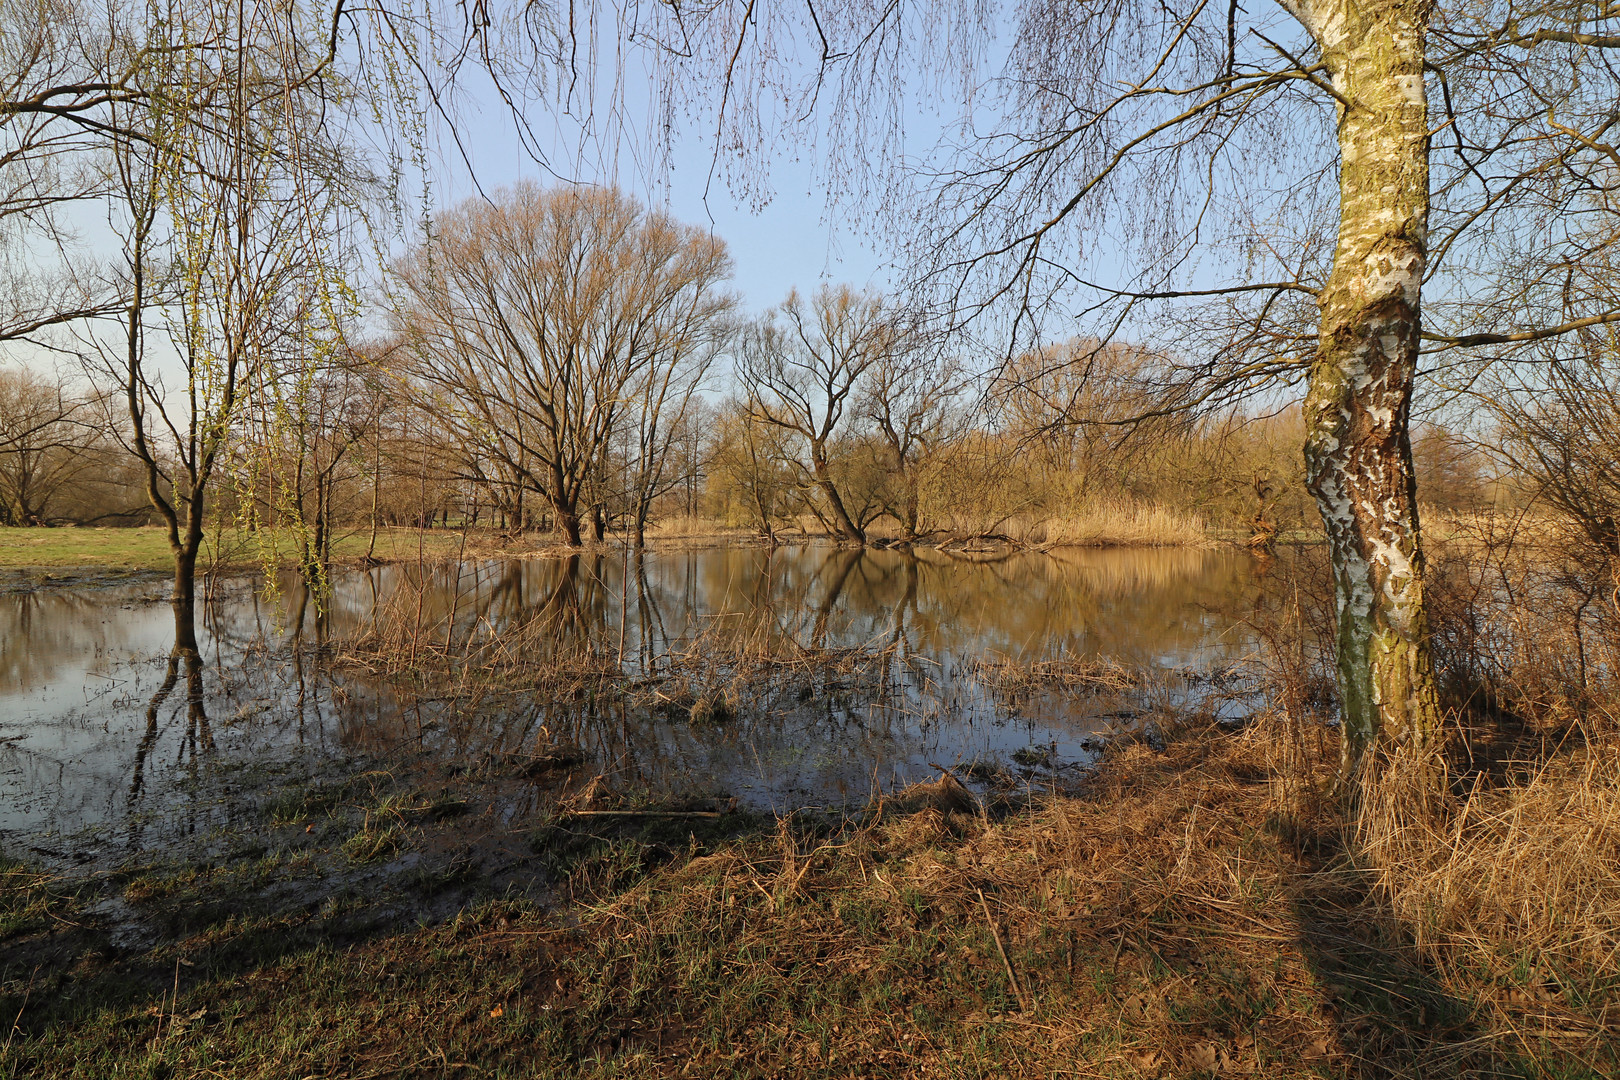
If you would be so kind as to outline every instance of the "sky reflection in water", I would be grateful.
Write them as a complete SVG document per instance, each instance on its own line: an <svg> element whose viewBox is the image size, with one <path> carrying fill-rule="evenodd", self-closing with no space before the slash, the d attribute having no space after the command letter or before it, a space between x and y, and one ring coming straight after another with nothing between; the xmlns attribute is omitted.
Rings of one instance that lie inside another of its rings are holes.
<svg viewBox="0 0 1620 1080"><path fill-rule="evenodd" d="M112 845L133 850L253 819L267 784L336 770L421 768L462 771L528 754L540 741L566 741L588 752L587 771L633 791L729 795L760 809L860 804L873 790L932 775L932 765L1008 759L1018 750L1043 747L1061 766L1086 759L1086 738L1141 707L1118 696L1040 692L1009 698L973 676L976 658L1114 658L1129 667L1203 671L1228 667L1252 649L1243 621L1267 602L1267 582L1247 557L1219 551L1078 550L962 560L933 552L857 551L807 544L779 549L717 548L489 562L437 568L393 566L341 575L323 617L290 577L268 601L245 580L222 585L204 620L200 696L188 701L185 673L166 664L174 628L161 583L0 595L0 838L49 858L86 861ZM517 691L461 702L433 692L405 694L395 682L324 657L374 627L378 616L414 627L414 641L521 640L531 663L595 654L644 679L668 670L670 655L718 645L886 650L880 678L787 673L741 705L730 722L697 725L654 709ZM522 783L508 786L500 811L511 819L541 811L546 801Z"/></svg>

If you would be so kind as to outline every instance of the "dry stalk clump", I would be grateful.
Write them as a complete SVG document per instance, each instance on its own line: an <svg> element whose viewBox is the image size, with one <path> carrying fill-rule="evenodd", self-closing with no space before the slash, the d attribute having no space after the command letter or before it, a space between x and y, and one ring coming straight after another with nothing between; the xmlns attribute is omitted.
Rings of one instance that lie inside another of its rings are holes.
<svg viewBox="0 0 1620 1080"><path fill-rule="evenodd" d="M1612 995L1620 985L1620 744L1610 737L1541 761L1509 763L1506 777L1493 783L1481 772L1466 794L1428 812L1413 811L1414 802L1396 783L1373 789L1358 831L1359 851L1377 879L1381 900L1409 931L1418 947L1444 968L1480 971L1497 981L1504 995L1552 991L1582 999Z"/></svg>
<svg viewBox="0 0 1620 1080"><path fill-rule="evenodd" d="M1098 500L1083 503L1065 514L1049 515L1018 512L1000 515L986 515L956 510L942 514L942 532L955 537L995 537L1019 546L1048 549L1068 547L1204 547L1212 543L1207 522L1201 515L1160 504L1145 504L1129 500Z"/></svg>
<svg viewBox="0 0 1620 1080"><path fill-rule="evenodd" d="M976 656L964 665L967 671L990 690L1011 693L1057 685L1072 691L1124 692L1138 685L1142 674L1127 668L1112 658L1084 658L1062 657L1032 661L1000 656Z"/></svg>

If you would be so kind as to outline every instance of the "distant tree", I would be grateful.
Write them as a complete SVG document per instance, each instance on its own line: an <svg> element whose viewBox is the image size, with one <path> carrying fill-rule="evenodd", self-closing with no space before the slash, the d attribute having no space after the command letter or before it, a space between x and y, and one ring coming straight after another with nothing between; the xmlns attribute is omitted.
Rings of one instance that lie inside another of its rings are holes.
<svg viewBox="0 0 1620 1080"><path fill-rule="evenodd" d="M365 469L364 450L379 428L380 412L390 404L385 382L388 376L375 362L375 349L338 349L300 358L266 373L264 389L247 405L243 422L244 433L232 471L241 489L259 503L266 520L289 531L294 541L300 575L319 604L329 586L332 548L337 530L347 517L346 495Z"/></svg>
<svg viewBox="0 0 1620 1080"><path fill-rule="evenodd" d="M1503 380L1485 398L1497 420L1490 441L1494 452L1511 467L1534 501L1576 527L1593 569L1602 572L1620 565L1620 365L1612 349L1597 343L1584 355L1570 355L1572 350L1549 344L1545 349L1551 358L1541 366L1520 368L1514 381Z"/></svg>
<svg viewBox="0 0 1620 1080"><path fill-rule="evenodd" d="M568 188L547 191L525 182L499 193L492 201L474 199L434 220L431 236L396 266L399 289L394 315L431 409L452 431L548 502L569 545L581 545L584 515L606 497L609 456L620 433L634 431L628 467L639 533L652 500L665 488L671 438L715 349L727 334L734 298L720 288L732 266L721 241L608 189Z"/></svg>
<svg viewBox="0 0 1620 1080"><path fill-rule="evenodd" d="M800 484L817 492L839 538L864 545L866 531L841 492L834 468L834 449L854 418L870 373L900 352L906 332L905 321L897 309L878 295L840 286L819 288L807 304L797 291L744 332L737 362L737 374L753 417L792 436L797 444L789 460L800 475Z"/></svg>
<svg viewBox="0 0 1620 1080"><path fill-rule="evenodd" d="M48 377L24 366L0 367L0 524L15 526L38 525L52 522L54 507L79 490L103 481L114 462L117 448L111 440L105 400L94 394L78 391L62 376Z"/></svg>
<svg viewBox="0 0 1620 1080"><path fill-rule="evenodd" d="M783 514L796 483L786 464L788 458L787 435L780 427L763 422L745 402L733 400L723 403L717 412L707 464L707 498L718 501L720 514L729 517L734 514L757 529L760 535L772 541L776 540L776 523Z"/></svg>
<svg viewBox="0 0 1620 1080"><path fill-rule="evenodd" d="M856 407L880 447L888 475L879 497L884 511L900 524L903 539L912 540L919 536L925 473L947 454L966 427L967 412L959 407L971 381L959 358L937 341L915 334L885 355L872 367Z"/></svg>

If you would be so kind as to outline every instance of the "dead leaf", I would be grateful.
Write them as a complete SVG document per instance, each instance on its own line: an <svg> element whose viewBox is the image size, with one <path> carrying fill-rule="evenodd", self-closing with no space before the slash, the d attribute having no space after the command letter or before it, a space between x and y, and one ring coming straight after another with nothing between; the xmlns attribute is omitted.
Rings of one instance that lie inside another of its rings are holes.
<svg viewBox="0 0 1620 1080"><path fill-rule="evenodd" d="M1246 1049L1253 1046L1255 1040L1251 1034L1245 1033L1240 1033L1233 1040L1235 1047L1239 1049Z"/></svg>
<svg viewBox="0 0 1620 1080"><path fill-rule="evenodd" d="M1223 1050L1213 1042L1204 1042L1195 1045L1187 1055L1187 1064L1194 1069L1207 1072L1216 1072L1221 1069L1225 1061L1226 1056Z"/></svg>
<svg viewBox="0 0 1620 1080"><path fill-rule="evenodd" d="M1131 1051L1127 1056L1132 1065L1141 1072L1148 1073L1156 1072L1163 1061L1163 1056L1159 1051L1153 1050Z"/></svg>
<svg viewBox="0 0 1620 1080"><path fill-rule="evenodd" d="M1148 1013L1148 1001L1140 994L1133 994L1122 1003L1122 1012L1131 1019L1139 1021L1144 1020Z"/></svg>
<svg viewBox="0 0 1620 1080"><path fill-rule="evenodd" d="M1317 1038L1310 1042L1304 1051L1304 1057L1308 1059L1321 1059L1330 1056L1330 1047L1328 1041L1324 1038Z"/></svg>

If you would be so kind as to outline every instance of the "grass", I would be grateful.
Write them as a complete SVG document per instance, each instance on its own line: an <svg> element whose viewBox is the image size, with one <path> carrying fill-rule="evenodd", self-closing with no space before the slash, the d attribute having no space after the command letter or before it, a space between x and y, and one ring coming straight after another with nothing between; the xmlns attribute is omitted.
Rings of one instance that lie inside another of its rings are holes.
<svg viewBox="0 0 1620 1080"><path fill-rule="evenodd" d="M352 899L264 914L224 903L145 953L109 949L73 896L25 873L6 909L26 913L7 925L0 1010L17 1021L0 1054L0 1077L306 1077L1083 1077L1608 1076L1620 1069L1611 995L1527 964L1490 971L1467 963L1439 964L1337 842L1331 813L1304 815L1279 792L1277 727L1260 723L1236 735L1198 724L1170 733L1161 749L1124 741L1108 754L1083 797L1048 800L1004 820L934 809L898 816L888 806L859 822L742 817L628 823L560 818L533 831L528 844L553 878L557 907L491 896L438 925L406 929L372 918ZM176 873L172 887L135 878L145 902L218 892L218 875Z"/></svg>
<svg viewBox="0 0 1620 1080"><path fill-rule="evenodd" d="M174 567L164 528L157 527L88 527L36 528L0 527L0 569L60 570L75 569L170 573ZM431 558L455 554L460 535L452 532L419 532L413 529L384 529L379 534L376 556L386 562L414 559L421 550ZM242 533L226 533L224 543L217 544L210 534L199 558L199 568L254 569L264 565L264 552L259 537ZM363 531L338 538L333 548L338 562L358 561L365 554L370 535ZM294 564L295 548L284 534L275 537L275 561L282 566Z"/></svg>
<svg viewBox="0 0 1620 1080"><path fill-rule="evenodd" d="M122 570L158 571L172 570L173 562L164 531L157 528L36 528L0 527L0 568L77 568L92 567Z"/></svg>
<svg viewBox="0 0 1620 1080"><path fill-rule="evenodd" d="M120 573L170 573L174 564L162 527L69 527L53 528L0 527L0 570L48 571L87 570ZM1021 545L1044 548L1081 547L1207 546L1212 536L1201 518L1162 507L1121 503L1100 505L1069 517L1041 520L1020 518L998 523L994 531ZM374 557L384 562L463 557L481 558L555 555L566 550L551 534L515 536L484 528L461 530L380 529ZM288 534L231 532L209 534L199 559L200 569L253 570L265 566L264 538L271 535L276 565L294 566L297 554ZM750 533L709 519L676 518L648 529L648 541L662 546L740 541ZM340 536L334 543L334 558L339 564L359 562L366 554L370 533L364 528ZM961 521L952 523L951 533L972 534L980 527ZM623 535L614 533L610 540L619 543ZM873 536L887 535L878 527Z"/></svg>

